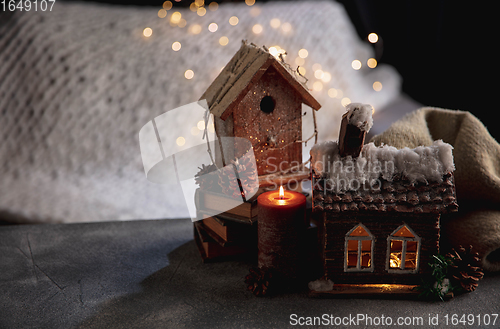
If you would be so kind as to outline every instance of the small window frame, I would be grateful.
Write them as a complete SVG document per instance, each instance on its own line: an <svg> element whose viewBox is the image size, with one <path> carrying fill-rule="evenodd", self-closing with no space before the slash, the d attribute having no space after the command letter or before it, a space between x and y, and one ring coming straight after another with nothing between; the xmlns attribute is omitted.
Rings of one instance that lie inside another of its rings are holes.
<svg viewBox="0 0 500 329"><path fill-rule="evenodd" d="M387 273L408 274L414 274L418 272L420 263L421 243L421 239L413 230L410 226L405 223L401 225L388 236L387 241L386 269ZM390 268L391 241L402 241L401 262L400 268ZM407 242L411 241L417 242L417 246L416 265L414 269L405 269L405 265L407 248ZM406 227L410 233L414 236L413 238L409 237L400 237L394 236L401 228Z"/></svg>
<svg viewBox="0 0 500 329"><path fill-rule="evenodd" d="M375 238L372 233L368 230L366 226L361 223L359 223L352 228L345 236L344 253L344 272L374 272L374 252ZM356 267L348 267L348 242L352 240L358 241L357 262ZM361 248L362 246L362 242L362 241L371 240L370 261L370 266L365 268L361 268L361 262L362 252ZM358 227L362 227L368 234L370 236L350 236Z"/></svg>

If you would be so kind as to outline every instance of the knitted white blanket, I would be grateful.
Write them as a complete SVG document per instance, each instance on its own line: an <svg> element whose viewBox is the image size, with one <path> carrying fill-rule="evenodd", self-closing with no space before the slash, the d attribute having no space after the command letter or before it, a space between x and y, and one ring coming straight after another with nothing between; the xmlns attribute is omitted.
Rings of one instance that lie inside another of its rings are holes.
<svg viewBox="0 0 500 329"><path fill-rule="evenodd" d="M178 186L161 186L148 182L145 176L139 148L138 132L145 123L166 111L197 100L221 69L238 49L242 39L268 46L278 45L288 51L287 61L293 63L301 47L308 50L305 67L310 89L317 80L311 65L317 63L331 75L331 80L325 79L313 94L323 106L318 115L320 139L330 139L337 135L339 119L344 110L340 103L342 97L371 104L379 110L399 94L400 78L391 67L380 65L375 69L369 69L365 63L374 54L368 43L359 40L342 6L332 2L304 2L294 3L268 3L259 7L242 4L225 4L201 17L187 9L178 10L187 23L186 27L171 26L169 22L173 9L163 19L158 17L158 8L117 7L94 4L77 4L56 2L52 12L16 12L12 14L0 14L0 197L0 218L22 222L72 222L161 218L189 216ZM172 128L181 134L192 127L184 127L182 122L172 122ZM357 58L363 63L361 70L354 70L350 64ZM372 86L375 81L382 81L383 89L377 93ZM270 20L277 17L282 24L277 28L270 27ZM194 72L194 77L188 81L183 75L188 68ZM251 31L255 24L260 24L263 30L259 35ZM328 97L328 88L336 88L337 98ZM240 22L234 27L227 20L236 15ZM225 35L229 41L228 46L220 46L219 39ZM209 23L216 23L218 28L214 33L208 30ZM153 33L148 39L142 33L149 26ZM182 43L179 51L172 51L174 41ZM304 127L312 127L306 116ZM201 32L197 34L195 24L200 24Z"/></svg>

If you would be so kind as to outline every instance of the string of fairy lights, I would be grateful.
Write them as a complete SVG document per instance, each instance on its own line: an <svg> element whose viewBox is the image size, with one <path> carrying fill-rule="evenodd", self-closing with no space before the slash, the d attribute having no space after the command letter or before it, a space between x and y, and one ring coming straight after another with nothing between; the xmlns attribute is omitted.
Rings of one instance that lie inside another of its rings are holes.
<svg viewBox="0 0 500 329"><path fill-rule="evenodd" d="M269 53L278 58L281 56L287 56L292 57L292 60L287 59L287 62L295 64L300 75L307 77L313 92L318 94L325 93L331 98L340 101L343 107L352 102L348 96L339 88L330 87L329 84L332 79L332 74L318 62L311 65L313 80L310 73L307 72L309 52L307 49L303 48L294 54L290 54L283 48L278 45L268 47ZM175 10L174 3L183 0L167 0L157 12L158 18L167 20L172 27L187 28L189 33L193 35L198 35L205 29L212 33L216 33L219 29L219 25L214 22L209 23L206 27L196 22L189 24L186 18L180 12ZM217 2L213 1L207 4L204 0L195 0L190 4L189 9L198 16L202 17L218 10L219 6ZM293 30L293 25L289 22L283 21L276 17L269 20L269 27L278 30L285 35L290 34ZM365 64L369 69L377 68L378 62L376 58L371 57L363 61L360 59L353 59L350 67L354 70L361 70ZM245 4L251 8L249 12L250 16L255 17L261 15L261 8L255 4L255 0L245 0ZM259 23L257 23L251 26L251 33L258 35L264 33L267 27ZM218 38L219 46L226 46L233 42L241 43L241 40L230 40L227 36L223 35ZM379 41L379 36L375 33L369 33L366 39L369 43L376 45ZM234 27L238 25L241 19L236 16L227 17L227 23ZM190 80L195 78L195 73L191 68L187 68L183 74L185 79ZM142 33L145 39L152 37L154 30L150 27L145 27ZM182 45L180 41L174 41L171 46L172 51L177 52L181 51ZM377 92L381 91L384 85L379 81L374 81L372 85L373 90ZM177 145L182 146L185 144L185 139L181 137L177 139ZM202 130L195 126L192 130L193 135Z"/></svg>

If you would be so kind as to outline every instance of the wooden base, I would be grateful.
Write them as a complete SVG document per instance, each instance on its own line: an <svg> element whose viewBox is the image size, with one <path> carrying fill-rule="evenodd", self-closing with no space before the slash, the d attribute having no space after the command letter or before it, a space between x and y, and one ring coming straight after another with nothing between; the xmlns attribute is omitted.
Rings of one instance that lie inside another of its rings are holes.
<svg viewBox="0 0 500 329"><path fill-rule="evenodd" d="M418 286L416 285L388 284L334 284L333 289L328 291L315 291L311 290L308 295L311 297L342 298L352 297L355 298L378 298L382 297L399 298L417 298L420 292L414 289Z"/></svg>

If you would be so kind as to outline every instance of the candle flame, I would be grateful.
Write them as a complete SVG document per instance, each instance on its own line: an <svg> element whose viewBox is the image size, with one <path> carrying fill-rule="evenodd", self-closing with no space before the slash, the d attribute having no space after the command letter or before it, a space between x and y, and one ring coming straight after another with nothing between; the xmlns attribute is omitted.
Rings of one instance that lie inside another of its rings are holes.
<svg viewBox="0 0 500 329"><path fill-rule="evenodd" d="M279 193L279 199L283 200L284 198L284 191L283 186L280 186Z"/></svg>

